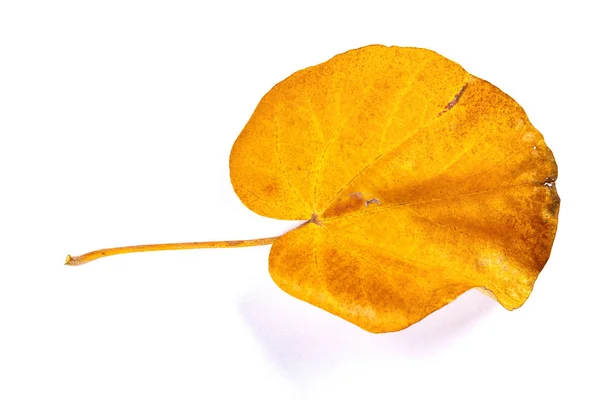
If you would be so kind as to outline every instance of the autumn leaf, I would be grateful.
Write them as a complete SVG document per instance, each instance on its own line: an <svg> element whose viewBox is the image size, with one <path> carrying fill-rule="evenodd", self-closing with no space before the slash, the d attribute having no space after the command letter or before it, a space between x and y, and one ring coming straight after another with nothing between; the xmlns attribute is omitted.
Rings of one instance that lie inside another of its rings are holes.
<svg viewBox="0 0 600 400"><path fill-rule="evenodd" d="M472 288L483 288L509 310L520 307L532 291L535 280L548 259L556 231L560 201L555 186L557 166L540 133L530 123L522 107L492 84L471 75L457 64L427 49L370 46L343 53L324 63L295 73L266 93L232 148L230 160L231 179L235 192L246 206L264 217L307 221L281 237L248 241L139 246L124 248L133 250L106 249L66 260L73 265L108 255L126 252L181 248L246 246L273 243L269 258L269 271L276 284L289 294L339 316L371 332L397 331L413 324Z"/></svg>

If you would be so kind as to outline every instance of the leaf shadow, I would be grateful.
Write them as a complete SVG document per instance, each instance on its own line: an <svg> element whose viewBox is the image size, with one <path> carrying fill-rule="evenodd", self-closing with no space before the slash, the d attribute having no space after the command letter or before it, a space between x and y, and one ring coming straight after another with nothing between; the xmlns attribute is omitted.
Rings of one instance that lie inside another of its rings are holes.
<svg viewBox="0 0 600 400"><path fill-rule="evenodd" d="M324 372L346 363L361 362L378 362L393 361L399 359L421 359L435 356L454 344L459 343L458 339L465 336L477 323L488 315L496 308L500 307L495 301L475 290L468 291L453 302L403 331L378 335L367 332L337 317L283 293L274 285L262 285L239 299L237 303L239 312L262 346L267 357L283 375L294 381L300 382L316 378Z"/></svg>

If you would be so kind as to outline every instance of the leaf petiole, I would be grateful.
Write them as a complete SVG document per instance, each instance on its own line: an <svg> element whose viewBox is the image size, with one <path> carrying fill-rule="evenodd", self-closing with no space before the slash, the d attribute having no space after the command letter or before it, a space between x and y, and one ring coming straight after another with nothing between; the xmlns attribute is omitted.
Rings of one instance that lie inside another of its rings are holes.
<svg viewBox="0 0 600 400"><path fill-rule="evenodd" d="M176 243L156 244L129 246L103 249L89 252L79 256L73 256L67 255L65 265L76 266L84 264L97 259L114 255L142 252L173 250L183 250L207 248L229 248L259 246L271 244L279 237L270 237L266 238L244 240L226 241L193 242L183 243Z"/></svg>

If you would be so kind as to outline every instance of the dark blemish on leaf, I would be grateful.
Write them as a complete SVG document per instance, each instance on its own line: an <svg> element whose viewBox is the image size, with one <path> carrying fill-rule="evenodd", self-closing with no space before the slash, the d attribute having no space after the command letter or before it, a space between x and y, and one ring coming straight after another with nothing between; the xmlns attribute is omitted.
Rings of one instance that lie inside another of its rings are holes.
<svg viewBox="0 0 600 400"><path fill-rule="evenodd" d="M554 186L556 179L557 178L550 177L546 177L545 181L544 181L543 185L552 188Z"/></svg>
<svg viewBox="0 0 600 400"><path fill-rule="evenodd" d="M371 204L375 203L379 205L381 205L381 204L380 200L376 198L373 198L365 202L365 207L367 207Z"/></svg>
<svg viewBox="0 0 600 400"><path fill-rule="evenodd" d="M438 117L442 115L446 112L453 108L458 102L464 93L468 85L469 84L465 84L461 89L454 97L445 107L439 114L438 112Z"/></svg>

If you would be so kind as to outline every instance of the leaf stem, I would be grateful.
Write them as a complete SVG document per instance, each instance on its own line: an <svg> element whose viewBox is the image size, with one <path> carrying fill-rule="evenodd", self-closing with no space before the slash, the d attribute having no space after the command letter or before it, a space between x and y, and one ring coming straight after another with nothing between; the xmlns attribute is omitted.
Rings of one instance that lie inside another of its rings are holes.
<svg viewBox="0 0 600 400"><path fill-rule="evenodd" d="M226 241L194 242L141 245L110 248L93 251L79 256L73 256L67 255L65 265L76 266L84 264L97 259L114 255L142 252L172 250L182 250L206 248L231 248L256 246L272 244L278 237L269 237L265 238L244 240Z"/></svg>

